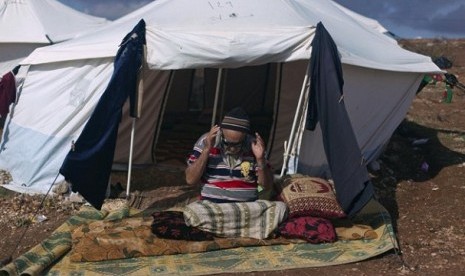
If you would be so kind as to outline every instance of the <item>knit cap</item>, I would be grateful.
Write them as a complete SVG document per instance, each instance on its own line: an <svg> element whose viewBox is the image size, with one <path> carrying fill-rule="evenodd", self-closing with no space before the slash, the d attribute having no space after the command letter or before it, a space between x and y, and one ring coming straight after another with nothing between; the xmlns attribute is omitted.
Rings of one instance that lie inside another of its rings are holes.
<svg viewBox="0 0 465 276"><path fill-rule="evenodd" d="M243 132L248 133L250 132L250 123L249 118L247 114L244 109L240 107L236 107L231 110L225 115L223 120L221 123L221 128L234 130Z"/></svg>

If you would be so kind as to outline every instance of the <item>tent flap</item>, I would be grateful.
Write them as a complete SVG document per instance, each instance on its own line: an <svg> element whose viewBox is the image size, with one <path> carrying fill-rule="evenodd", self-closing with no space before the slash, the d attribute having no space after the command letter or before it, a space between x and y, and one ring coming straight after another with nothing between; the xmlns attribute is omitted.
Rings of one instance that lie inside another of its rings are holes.
<svg viewBox="0 0 465 276"><path fill-rule="evenodd" d="M90 203L95 207L100 209L104 201L114 155L118 129L121 119L123 106L128 97L133 100L138 99L135 95L137 91L138 73L141 67L143 58L143 46L145 42L145 22L141 20L134 30L123 39L114 64L115 69L109 84L81 134L63 162L60 172L72 186L73 191L78 192Z"/></svg>
<svg viewBox="0 0 465 276"><path fill-rule="evenodd" d="M348 215L356 214L373 196L373 188L350 121L343 101L343 75L341 63L338 55L337 46L320 21L317 26L316 34L312 44L313 48L310 65L311 69L310 96L309 98L306 129L315 130L317 122L320 123L323 139L323 144L332 178L335 186L337 198L341 206Z"/></svg>

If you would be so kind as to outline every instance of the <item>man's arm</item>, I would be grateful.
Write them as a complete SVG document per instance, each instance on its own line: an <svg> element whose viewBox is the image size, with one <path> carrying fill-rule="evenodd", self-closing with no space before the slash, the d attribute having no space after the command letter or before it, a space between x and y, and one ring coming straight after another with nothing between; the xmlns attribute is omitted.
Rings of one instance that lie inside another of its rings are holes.
<svg viewBox="0 0 465 276"><path fill-rule="evenodd" d="M202 152L196 161L188 166L185 171L186 179L187 184L192 185L196 185L199 183L205 169L207 165L210 149L209 147L205 147Z"/></svg>
<svg viewBox="0 0 465 276"><path fill-rule="evenodd" d="M267 163L265 156L265 145L264 141L261 136L257 133L255 133L255 141L252 142L252 150L254 155L257 162L257 166L258 182L261 185L266 189L273 188L273 175Z"/></svg>
<svg viewBox="0 0 465 276"><path fill-rule="evenodd" d="M260 159L262 160L257 159L257 169L258 183L264 187L264 189L271 189L273 186L273 174L270 167L268 165L266 159Z"/></svg>
<svg viewBox="0 0 465 276"><path fill-rule="evenodd" d="M191 164L186 168L185 172L186 180L187 184L192 185L196 185L199 183L208 163L209 153L211 148L213 147L216 136L219 130L219 126L213 126L205 139L205 144L200 155L195 162Z"/></svg>

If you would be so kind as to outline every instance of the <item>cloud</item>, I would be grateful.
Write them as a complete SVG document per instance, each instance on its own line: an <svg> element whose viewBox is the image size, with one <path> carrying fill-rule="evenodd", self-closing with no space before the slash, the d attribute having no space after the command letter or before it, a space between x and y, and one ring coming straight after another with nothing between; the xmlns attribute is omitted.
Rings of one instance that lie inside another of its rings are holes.
<svg viewBox="0 0 465 276"><path fill-rule="evenodd" d="M464 33L465 31L465 3L461 3L455 6L453 10L447 10L443 11L441 8L435 15L433 12L432 16L434 19L434 24L431 25L431 29L435 31L440 32L446 33L452 35L462 35L462 37L465 37Z"/></svg>
<svg viewBox="0 0 465 276"><path fill-rule="evenodd" d="M465 4L463 0L450 0L446 1L428 0L379 0L375 1L355 0L337 0L335 1L350 9L361 14L378 20L384 26L392 32L402 37L415 37L419 36L428 37L465 37L465 17L462 15L465 14Z"/></svg>
<svg viewBox="0 0 465 276"><path fill-rule="evenodd" d="M114 20L131 12L147 4L153 0L58 0L62 3L85 13L90 14L95 16L104 17L111 20Z"/></svg>
<svg viewBox="0 0 465 276"><path fill-rule="evenodd" d="M92 7L94 13L112 20L116 19L133 11L151 2L150 0L130 1L115 1L108 0L104 1L96 1L91 3Z"/></svg>

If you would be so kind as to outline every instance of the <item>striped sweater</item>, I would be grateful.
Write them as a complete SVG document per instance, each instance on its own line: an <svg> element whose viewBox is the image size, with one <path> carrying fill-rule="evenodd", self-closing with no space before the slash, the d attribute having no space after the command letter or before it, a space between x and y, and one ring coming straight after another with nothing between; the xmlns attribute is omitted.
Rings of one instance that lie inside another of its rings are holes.
<svg viewBox="0 0 465 276"><path fill-rule="evenodd" d="M253 201L258 199L257 182L257 163L250 147L250 143L246 142L238 157L232 162L228 162L228 157L220 146L212 147L210 151L207 166L201 178L202 185L201 194L202 199L208 199L219 202ZM206 144L206 139L208 132L199 138L194 147L187 161L188 165L193 164L201 154ZM245 141L251 141L251 136L248 136Z"/></svg>

